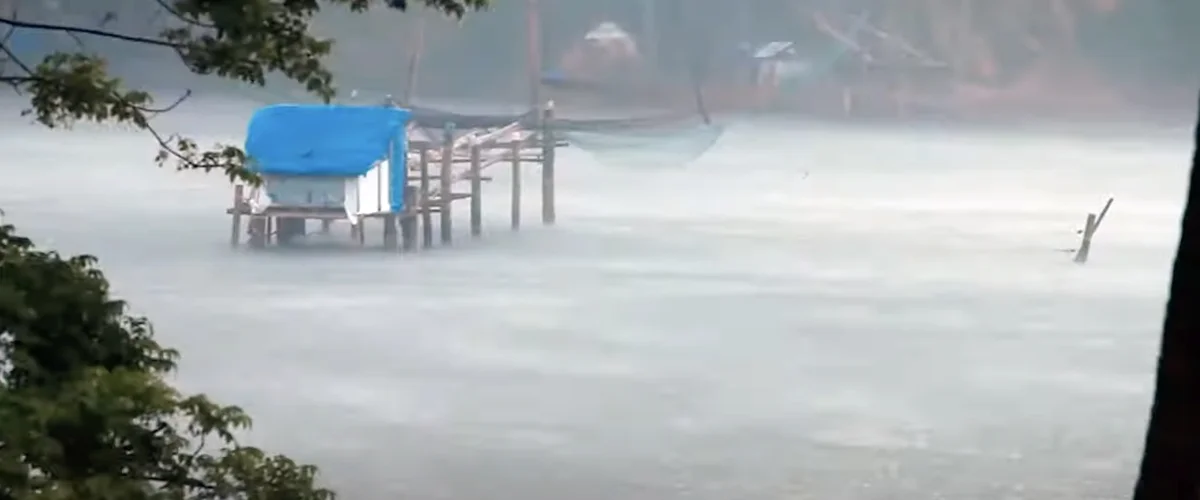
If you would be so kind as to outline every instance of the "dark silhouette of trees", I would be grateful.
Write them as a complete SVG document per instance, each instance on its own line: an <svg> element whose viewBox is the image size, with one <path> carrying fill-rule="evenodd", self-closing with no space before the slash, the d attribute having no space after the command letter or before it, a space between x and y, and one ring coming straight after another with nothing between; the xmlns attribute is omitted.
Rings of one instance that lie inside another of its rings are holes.
<svg viewBox="0 0 1200 500"><path fill-rule="evenodd" d="M1200 209L1200 119L1195 134L1196 151L1193 158L1187 201L1182 218L1181 229L1162 334L1155 392L1146 439L1143 459L1133 500L1200 500L1200 328Z"/></svg>

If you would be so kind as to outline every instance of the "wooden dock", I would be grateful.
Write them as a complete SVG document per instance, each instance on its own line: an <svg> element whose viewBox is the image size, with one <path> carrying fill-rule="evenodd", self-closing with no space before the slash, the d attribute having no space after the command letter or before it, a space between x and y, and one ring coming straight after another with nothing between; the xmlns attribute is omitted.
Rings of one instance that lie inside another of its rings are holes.
<svg viewBox="0 0 1200 500"><path fill-rule="evenodd" d="M493 180L487 173L506 164L510 170L510 230L519 230L522 223L522 171L530 164L541 164L541 218L544 225L552 225L556 222L555 199L555 149L562 145L555 136L553 108L551 104L543 110L538 130L528 130L518 121L500 128L458 130L450 123L441 131L430 132L410 125L407 131L407 147L404 170L406 177L402 211L359 214L351 224L351 238L364 246L369 221L380 221L384 250L410 252L435 246L434 227L438 228L438 238L442 245L452 245L455 201L468 200L470 235L477 238L483 234L483 183ZM257 187L234 185L233 206L225 211L231 217L230 246L236 248L245 243L252 249L290 245L308 233L309 221L319 221L321 233L328 233L336 221L351 220L343 207L295 207L272 205L256 211L251 202L259 195Z"/></svg>

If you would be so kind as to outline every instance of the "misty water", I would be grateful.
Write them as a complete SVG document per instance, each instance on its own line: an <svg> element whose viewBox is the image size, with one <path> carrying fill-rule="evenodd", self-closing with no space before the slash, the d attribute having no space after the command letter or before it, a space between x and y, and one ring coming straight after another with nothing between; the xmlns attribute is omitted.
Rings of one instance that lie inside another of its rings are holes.
<svg viewBox="0 0 1200 500"><path fill-rule="evenodd" d="M11 119L1 134L0 202L8 221L53 249L97 254L120 295L157 323L159 340L184 352L178 385L247 408L257 419L250 440L322 465L326 480L350 498L479 499L1107 499L1128 498L1139 456L1190 148L1184 131L1076 136L1053 131L993 133L928 130L897 132L739 119L709 153L688 165L627 166L567 148L559 156L559 225L547 229L537 222L537 167L526 169L526 225L519 234L508 231L507 172L498 170L485 192L485 237L474 242L460 230L454 247L405 256L369 251L234 252L227 247L231 190L219 177L154 169L149 137L111 130L46 131ZM211 139L239 140L250 107L196 105L170 116L170 126ZM1070 262L1086 212L1099 210L1108 196L1117 197L1086 267Z"/></svg>

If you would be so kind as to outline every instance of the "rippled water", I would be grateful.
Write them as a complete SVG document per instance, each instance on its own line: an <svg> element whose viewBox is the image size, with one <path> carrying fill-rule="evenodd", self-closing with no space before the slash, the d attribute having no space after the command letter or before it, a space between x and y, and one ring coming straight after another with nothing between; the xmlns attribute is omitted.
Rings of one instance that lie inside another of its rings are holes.
<svg viewBox="0 0 1200 500"><path fill-rule="evenodd" d="M156 321L161 339L185 353L179 384L248 408L258 418L253 440L323 465L328 479L350 498L541 499L1099 499L1127 497L1137 462L1190 147L1180 135L1075 140L1055 135L830 130L796 124L734 123L716 149L687 167L646 169L599 163L585 153L566 149L560 156L559 226L545 229L536 223L536 170L528 169L527 226L519 235L507 231L507 173L488 186L486 237L476 242L461 234L455 247L406 257L369 251L236 253L226 247L230 191L219 178L154 170L147 138L113 131L54 133L10 122L0 137L7 158L0 170L0 201L11 222L59 250L97 254L119 292ZM1099 233L1090 265L1077 267L1061 249L1073 247L1087 211L1097 211L1110 194L1117 202ZM176 126L206 134L240 131L245 114L194 110L172 117Z"/></svg>

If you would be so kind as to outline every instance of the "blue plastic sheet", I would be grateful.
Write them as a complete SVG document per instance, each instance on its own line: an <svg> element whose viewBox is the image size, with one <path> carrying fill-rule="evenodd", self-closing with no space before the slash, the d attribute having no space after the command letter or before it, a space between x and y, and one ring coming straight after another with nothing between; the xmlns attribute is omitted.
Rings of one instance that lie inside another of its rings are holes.
<svg viewBox="0 0 1200 500"><path fill-rule="evenodd" d="M294 175L350 177L366 174L376 162L392 154L402 160L406 152L405 128L411 114L408 110L378 106L354 106L288 104L269 106L259 109L249 122L244 149L251 160L250 167L263 175Z"/></svg>

